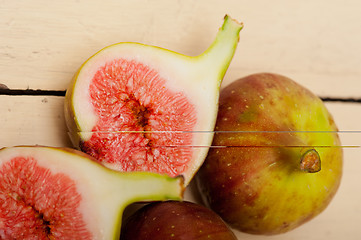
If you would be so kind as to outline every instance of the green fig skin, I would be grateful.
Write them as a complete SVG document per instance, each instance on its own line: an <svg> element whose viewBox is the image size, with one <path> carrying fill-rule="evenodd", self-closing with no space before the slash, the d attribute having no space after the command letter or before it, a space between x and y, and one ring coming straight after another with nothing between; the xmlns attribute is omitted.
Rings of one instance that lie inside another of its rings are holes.
<svg viewBox="0 0 361 240"><path fill-rule="evenodd" d="M218 116L215 130L220 132L215 134L213 141L213 146L197 176L197 183L207 205L216 212L229 224L240 231L255 234L271 235L287 232L297 227L315 217L327 207L337 191L341 180L343 154L335 123L321 100L308 90L287 77L275 74L265 73L258 73L238 80L225 87L221 92ZM224 131L247 131L242 133L222 132ZM222 148L215 146L234 146Z"/></svg>
<svg viewBox="0 0 361 240"><path fill-rule="evenodd" d="M185 239L190 240L237 240L236 236L218 215L206 207L190 202L185 201L181 202L177 201L168 201L164 202L157 202L148 204L133 214L129 219L125 221L120 240L157 240L164 239L181 240Z"/></svg>

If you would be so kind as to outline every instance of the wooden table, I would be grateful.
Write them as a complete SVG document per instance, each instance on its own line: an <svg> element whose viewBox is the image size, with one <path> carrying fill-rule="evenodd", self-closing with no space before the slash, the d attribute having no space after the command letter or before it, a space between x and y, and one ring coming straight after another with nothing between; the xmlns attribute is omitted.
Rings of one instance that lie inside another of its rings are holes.
<svg viewBox="0 0 361 240"><path fill-rule="evenodd" d="M154 1L138 0L133 1L113 0L71 0L57 1L35 0L0 0L0 102L0 132L0 147L27 144L37 144L53 146L71 146L63 118L63 95L72 76L83 61L100 49L110 44L122 41L138 42L159 46L190 55L197 55L207 48L212 41L226 13L243 22L245 26L241 33L238 49L224 80L223 86L238 78L257 72L273 72L285 75L305 86L324 99L340 130L347 131L361 130L361 2L357 0L252 1L238 0L225 1L203 0L196 1L188 0L179 1L159 0ZM342 183L336 196L327 209L319 216L295 230L285 234L267 238L272 239L319 239L361 239L361 173L361 148L347 148L344 152L344 174ZM344 145L361 145L361 133L346 133L340 135ZM239 239L264 239L264 237L237 233ZM189 189L186 193L186 199L195 200L195 197Z"/></svg>

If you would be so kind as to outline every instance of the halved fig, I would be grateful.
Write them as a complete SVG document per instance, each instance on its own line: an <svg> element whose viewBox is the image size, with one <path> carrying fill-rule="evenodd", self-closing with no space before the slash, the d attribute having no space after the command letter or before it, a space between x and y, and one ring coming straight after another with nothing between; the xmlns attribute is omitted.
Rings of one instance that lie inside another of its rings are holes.
<svg viewBox="0 0 361 240"><path fill-rule="evenodd" d="M66 93L65 108L66 121L73 144L78 148L94 157L105 166L120 171L148 171L167 174L171 176L184 175L186 186L204 161L213 137L213 131L217 114L219 91L222 80L233 56L237 45L240 31L244 25L226 16L222 27L219 31L213 44L201 55L194 57L187 56L157 47L134 43L119 43L106 47L87 60L80 68L74 77L72 83Z"/></svg>
<svg viewBox="0 0 361 240"><path fill-rule="evenodd" d="M121 173L104 167L85 154L75 150L44 147L13 147L0 149L0 239L75 239L79 240L86 239L119 239L122 216L122 212L128 204L136 201L161 200L171 199L176 200L182 199L183 189L182 177L172 178L168 176L154 173L144 172Z"/></svg>

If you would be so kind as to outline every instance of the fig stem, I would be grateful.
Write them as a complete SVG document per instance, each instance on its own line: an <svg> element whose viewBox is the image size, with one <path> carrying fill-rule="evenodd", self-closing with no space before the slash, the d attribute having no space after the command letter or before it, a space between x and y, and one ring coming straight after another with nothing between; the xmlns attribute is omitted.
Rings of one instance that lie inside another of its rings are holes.
<svg viewBox="0 0 361 240"><path fill-rule="evenodd" d="M311 173L315 173L320 171L321 169L321 160L318 152L313 148L314 149L310 149L304 152L301 158L300 165L300 169L305 172Z"/></svg>
<svg viewBox="0 0 361 240"><path fill-rule="evenodd" d="M219 83L220 84L232 59L236 49L239 39L239 33L243 27L243 23L239 22L227 15L226 15L222 26L219 30L215 39L209 48L203 53L199 57L199 58L206 68L208 73L212 69L217 71L216 75L218 75Z"/></svg>

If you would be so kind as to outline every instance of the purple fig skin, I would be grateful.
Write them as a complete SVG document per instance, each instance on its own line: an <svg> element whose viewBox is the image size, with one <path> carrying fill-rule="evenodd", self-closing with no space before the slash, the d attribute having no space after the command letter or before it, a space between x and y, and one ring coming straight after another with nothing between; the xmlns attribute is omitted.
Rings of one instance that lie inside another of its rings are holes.
<svg viewBox="0 0 361 240"><path fill-rule="evenodd" d="M320 98L290 79L281 75L266 73L261 73L248 76L238 80L225 87L221 92L218 116L215 130L221 132L214 137L212 146L236 146L238 147L211 148L205 161L197 175L197 184L206 205L222 217L230 226L241 231L254 234L271 235L287 232L297 227L315 217L327 207L337 191L341 180L343 155L341 147L331 147L341 145L337 132L337 127ZM223 131L246 131L241 133L227 133ZM317 131L323 133L310 133L310 131ZM316 147L321 145L330 147Z"/></svg>
<svg viewBox="0 0 361 240"><path fill-rule="evenodd" d="M175 201L169 201L165 202L157 202L148 204L137 211L128 219L123 226L120 240L169 240L167 239L176 240L237 240L236 236L218 215L206 207L190 202L185 201L181 202Z"/></svg>

